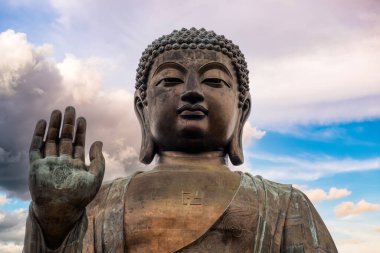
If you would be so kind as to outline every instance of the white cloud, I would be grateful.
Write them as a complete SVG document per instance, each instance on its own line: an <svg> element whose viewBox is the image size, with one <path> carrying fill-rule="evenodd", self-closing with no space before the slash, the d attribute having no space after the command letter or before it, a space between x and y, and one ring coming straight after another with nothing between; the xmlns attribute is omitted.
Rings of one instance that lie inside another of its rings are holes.
<svg viewBox="0 0 380 253"><path fill-rule="evenodd" d="M62 0L52 0L51 2L52 6L56 8L60 13L61 15L58 20L59 23L67 27L71 26L73 17L78 18L81 14L82 13L84 17L82 19L86 19L86 12L83 12L83 8L86 8L91 9L91 2L89 1L81 1L79 4L77 1L69 0L66 1Z"/></svg>
<svg viewBox="0 0 380 253"><path fill-rule="evenodd" d="M0 62L0 95L13 95L19 85L25 81L24 77L35 68L38 68L39 60L49 54L51 50L51 46L47 45L43 45L39 47L35 47L26 41L26 35L22 33L17 33L12 30L7 30L7 31L0 33L0 51L1 55Z"/></svg>
<svg viewBox="0 0 380 253"><path fill-rule="evenodd" d="M0 245L4 246L9 243L21 244L23 241L25 230L25 225L27 214L27 209L17 209L9 212L4 212L0 211L0 217L4 217L0 221Z"/></svg>
<svg viewBox="0 0 380 253"><path fill-rule="evenodd" d="M380 97L380 74L377 70L380 66L380 37L370 37L326 47L306 53L258 61L255 68L254 78L256 86L254 97L253 113L256 124L278 130L297 124L304 124L315 123L322 124L366 119L380 116L380 110L377 102Z"/></svg>
<svg viewBox="0 0 380 253"><path fill-rule="evenodd" d="M339 159L326 156L307 156L304 154L303 158L281 155L277 155L262 153L254 153L246 152L247 160L248 162L246 166L248 170L269 179L276 180L290 179L315 180L324 176L353 171L364 171L380 169L380 157L378 157L367 159L357 159L347 158Z"/></svg>
<svg viewBox="0 0 380 253"><path fill-rule="evenodd" d="M362 241L354 240L356 239L344 241L338 243L338 251L344 253L348 253L367 252L375 252L372 250L380 248L380 243L378 239L379 238L371 237L370 240Z"/></svg>
<svg viewBox="0 0 380 253"><path fill-rule="evenodd" d="M352 192L345 188L341 188L331 187L328 192L320 188L309 189L306 187L299 186L293 185L294 187L298 188L304 192L313 203L315 203L326 200L333 200L342 198L351 195Z"/></svg>
<svg viewBox="0 0 380 253"><path fill-rule="evenodd" d="M4 205L9 202L9 200L6 195L2 194L0 194L0 206ZM1 221L1 217L0 219Z"/></svg>
<svg viewBox="0 0 380 253"><path fill-rule="evenodd" d="M373 230L373 220L363 219L361 217L357 217L350 219L334 219L330 218L323 219L333 237L339 252L346 253L369 252L374 252L374 249L380 248L380 242L378 239L379 235L377 231Z"/></svg>
<svg viewBox="0 0 380 253"><path fill-rule="evenodd" d="M27 214L27 209L18 209L8 212L0 211L0 253L18 253L22 251L25 231L25 226Z"/></svg>
<svg viewBox="0 0 380 253"><path fill-rule="evenodd" d="M0 242L0 252L5 253L18 253L22 252L23 246L23 244L8 243L4 243Z"/></svg>
<svg viewBox="0 0 380 253"><path fill-rule="evenodd" d="M337 206L336 206L334 210L337 217L344 217L356 215L367 212L371 212L378 211L380 210L380 204L376 204L370 203L364 200L360 200L360 201L356 203L350 202L344 202Z"/></svg>
<svg viewBox="0 0 380 253"><path fill-rule="evenodd" d="M100 59L93 57L85 59L81 59L73 55L69 54L65 56L65 57L62 63L58 63L57 66L63 78L63 85L67 93L73 96L74 103L80 104L84 102L90 102L100 91L103 80L102 73L100 70Z"/></svg>
<svg viewBox="0 0 380 253"><path fill-rule="evenodd" d="M256 140L258 140L264 137L266 133L266 132L261 130L257 128L252 126L250 122L246 122L245 126L244 124L243 134L242 139L243 137L243 143L244 145L248 145L255 141Z"/></svg>

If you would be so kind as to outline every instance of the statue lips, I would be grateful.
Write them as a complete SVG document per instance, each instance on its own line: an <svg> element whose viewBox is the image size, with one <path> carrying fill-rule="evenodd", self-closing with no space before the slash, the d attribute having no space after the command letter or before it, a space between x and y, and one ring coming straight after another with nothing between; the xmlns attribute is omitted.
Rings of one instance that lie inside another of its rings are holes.
<svg viewBox="0 0 380 253"><path fill-rule="evenodd" d="M177 109L177 114L182 118L188 120L200 120L204 118L208 115L208 110L204 107L202 105L196 104L193 105L189 104L185 104Z"/></svg>

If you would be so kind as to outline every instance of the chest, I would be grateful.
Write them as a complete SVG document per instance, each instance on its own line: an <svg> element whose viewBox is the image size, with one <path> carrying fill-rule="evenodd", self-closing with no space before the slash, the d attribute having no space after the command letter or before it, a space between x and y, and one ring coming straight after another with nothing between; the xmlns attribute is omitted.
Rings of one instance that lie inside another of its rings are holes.
<svg viewBox="0 0 380 253"><path fill-rule="evenodd" d="M258 205L255 193L252 189L240 187L240 181L233 180L225 175L215 175L211 177L205 174L192 173L191 177L185 174L177 175L173 181L173 175L169 176L162 173L135 180L130 184L126 195L124 223L126 245L128 245L128 252L238 252L252 252L257 235L258 221Z"/></svg>

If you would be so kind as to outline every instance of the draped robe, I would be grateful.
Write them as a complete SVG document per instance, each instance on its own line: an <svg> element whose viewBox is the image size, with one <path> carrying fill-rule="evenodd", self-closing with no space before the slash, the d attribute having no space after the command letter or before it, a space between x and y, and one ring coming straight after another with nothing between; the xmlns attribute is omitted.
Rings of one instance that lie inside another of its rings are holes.
<svg viewBox="0 0 380 253"><path fill-rule="evenodd" d="M196 221L197 225L187 235L186 231L182 231L184 239L173 243L174 248L168 246L173 238L163 236L158 240L153 239L146 242L139 242L138 236L131 241L131 235L134 231L128 221L127 195L129 183L134 176L119 179L103 184L95 199L87 206L86 211L67 236L62 244L58 249L52 250L46 247L41 229L31 209L28 216L24 246L24 253L73 253L81 252L86 253L121 252L155 252L202 253L206 252L235 253L253 252L257 253L286 252L290 253L315 252L338 252L325 225L312 204L302 192L289 185L274 183L261 177L239 172L241 176L239 187L222 212L209 224L203 224L202 220ZM151 229L148 225L145 229Z"/></svg>

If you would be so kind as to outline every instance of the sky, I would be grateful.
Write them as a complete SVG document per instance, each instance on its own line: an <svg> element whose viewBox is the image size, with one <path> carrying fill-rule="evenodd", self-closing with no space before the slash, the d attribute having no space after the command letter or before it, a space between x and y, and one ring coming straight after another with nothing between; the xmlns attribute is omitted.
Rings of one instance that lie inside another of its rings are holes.
<svg viewBox="0 0 380 253"><path fill-rule="evenodd" d="M52 109L64 110L67 105L76 106L77 114L86 117L88 125L87 149L94 140L103 140L106 163L105 180L126 176L137 170L148 169L137 161L141 137L140 129L133 110L133 100L135 73L141 53L154 39L175 29L197 27L203 27L224 35L238 45L245 55L249 70L252 101L252 112L243 132L245 163L232 169L245 171L281 183L290 183L307 194L324 220L340 252L380 252L380 96L380 2L375 0L323 0L319 1L287 0L181 1L163 0L132 1L70 0L3 0L0 4L0 253L21 252L22 248L27 211L30 201L27 182L28 172L27 151L37 119L48 119Z"/></svg>

